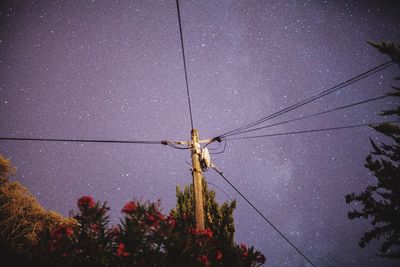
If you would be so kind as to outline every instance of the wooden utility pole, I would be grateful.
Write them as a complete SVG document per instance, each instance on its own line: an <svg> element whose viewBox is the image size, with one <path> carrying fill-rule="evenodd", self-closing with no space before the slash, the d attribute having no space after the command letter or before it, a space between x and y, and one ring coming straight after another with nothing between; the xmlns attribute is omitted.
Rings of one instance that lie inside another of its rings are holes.
<svg viewBox="0 0 400 267"><path fill-rule="evenodd" d="M191 143L192 157L192 166L193 184L195 204L195 208L196 230L204 230L205 226L204 225L204 215L203 198L202 175L202 171L200 163L200 159L201 149L199 142L199 134L197 129L192 129L191 134L192 139Z"/></svg>

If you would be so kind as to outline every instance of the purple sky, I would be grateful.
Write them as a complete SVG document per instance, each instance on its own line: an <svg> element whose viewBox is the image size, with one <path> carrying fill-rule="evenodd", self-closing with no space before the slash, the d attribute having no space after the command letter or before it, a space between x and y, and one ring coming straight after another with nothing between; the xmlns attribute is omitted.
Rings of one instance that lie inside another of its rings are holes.
<svg viewBox="0 0 400 267"><path fill-rule="evenodd" d="M115 1L85 0L31 1L6 0L1 2L0 27L0 136L58 138L132 140L186 140L190 138L190 124L175 1ZM400 25L398 1L182 1L180 3L194 124L202 138L209 138L256 120L324 90L388 60L389 59L367 44L367 40L399 40ZM345 130L245 140L229 140L225 153L216 155L212 159L230 180L298 247L318 266L396 266L395 262L374 257L375 242L364 250L357 245L360 235L370 226L365 222L347 220L347 211L352 207L344 202L344 196L348 193L361 190L375 180L363 166L370 149L369 138L382 138L368 127ZM81 195L91 195L110 204L115 219L123 204L132 199L161 199L165 213L175 205L175 186L191 183L189 151L154 145L92 144L0 141L0 153L11 158L18 169L17 179L28 187L44 207L67 214ZM268 225L213 171L204 174L217 194L218 201L230 200L227 195L239 201L235 213L236 241L253 245L267 256L267 266L308 266L304 259ZM398 71L397 67L391 67L338 92L274 120L293 118L381 95L389 90ZM396 104L392 98L379 101L296 123L287 124L254 133L260 134L323 128L384 120L375 114Z"/></svg>

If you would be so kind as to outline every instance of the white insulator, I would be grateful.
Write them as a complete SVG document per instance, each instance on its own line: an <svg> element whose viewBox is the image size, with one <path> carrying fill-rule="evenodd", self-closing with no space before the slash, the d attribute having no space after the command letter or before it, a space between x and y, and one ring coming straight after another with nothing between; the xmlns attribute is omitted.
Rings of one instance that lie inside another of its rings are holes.
<svg viewBox="0 0 400 267"><path fill-rule="evenodd" d="M201 154L202 152L202 151L201 147L199 143L194 143L195 152L198 154Z"/></svg>
<svg viewBox="0 0 400 267"><path fill-rule="evenodd" d="M202 160L204 165L208 168L210 167L211 163L210 155L208 150L207 148L203 148L202 151L201 156L201 160Z"/></svg>

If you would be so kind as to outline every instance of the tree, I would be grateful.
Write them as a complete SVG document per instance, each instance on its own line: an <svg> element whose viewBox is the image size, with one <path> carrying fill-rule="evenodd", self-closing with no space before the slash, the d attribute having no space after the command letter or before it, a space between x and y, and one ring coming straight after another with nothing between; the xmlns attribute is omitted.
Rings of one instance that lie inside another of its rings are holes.
<svg viewBox="0 0 400 267"><path fill-rule="evenodd" d="M230 203L225 202L220 206L215 199L215 192L211 190L208 190L208 186L206 181L203 177L202 181L203 189L203 202L205 219L204 220L206 228L210 228L221 241L233 244L234 240L234 234L235 230L233 216L233 212L236 207L236 202L235 200ZM171 212L175 218L179 217L188 216L190 222L192 227L195 227L194 197L194 195L192 183L190 186L185 186L182 191L180 186L176 186L176 195L177 201L176 208Z"/></svg>
<svg viewBox="0 0 400 267"><path fill-rule="evenodd" d="M203 200L205 229L213 234L213 241L209 246L212 244L217 247L221 257L224 255L220 262L215 262L209 266L255 266L262 265L266 259L263 254L256 250L252 247L248 248L243 244L238 245L234 243L234 235L235 229L234 225L233 212L236 207L236 201L229 202L225 202L220 206L215 199L215 192L208 189L208 185L203 176L202 182L203 192ZM195 219L194 194L193 184L186 186L183 189L179 186L176 187L176 195L177 201L176 208L171 211L172 217L178 220L184 218L191 229L196 227Z"/></svg>
<svg viewBox="0 0 400 267"><path fill-rule="evenodd" d="M348 218L353 219L359 218L364 219L370 219L373 228L365 232L359 243L360 247L365 247L371 240L383 238L383 242L380 247L377 255L383 257L400 259L400 128L398 124L385 123L371 127L380 133L386 136L392 143L377 143L371 139L372 150L371 154L367 156L365 165L375 177L375 184L367 186L365 191L357 194L353 193L346 195L346 203L356 202L361 203L362 209L349 211ZM380 44L370 43L383 53L388 54L396 64L400 64L400 45L391 43L382 43ZM385 116L392 116L400 118L400 105L395 108L390 110L383 111L380 115ZM388 95L400 97L400 87L393 86L394 92ZM396 80L400 80L399 76Z"/></svg>
<svg viewBox="0 0 400 267"><path fill-rule="evenodd" d="M16 168L11 164L10 160L5 158L1 155L0 156L0 185L1 185L8 181L9 177L16 174Z"/></svg>
<svg viewBox="0 0 400 267"><path fill-rule="evenodd" d="M236 245L233 241L233 210L236 202L225 203L220 207L215 200L215 193L208 190L205 183L205 194L207 221L207 229L200 231L195 228L191 208L185 204L190 200L188 186L185 194L179 194L178 207L167 215L161 213L160 202L148 202L130 201L121 210L123 217L118 225L110 226L107 203L96 202L91 196L83 196L77 201L78 211L71 211L69 218L44 210L28 190L19 183L9 181L9 176L16 173L9 160L0 157L0 266L14 267L19 266L88 267L99 267L114 266L118 267L139 266L175 266L179 267L194 266L212 266L253 267L262 265L266 260L263 254L252 247L248 248L245 244Z"/></svg>
<svg viewBox="0 0 400 267"><path fill-rule="evenodd" d="M18 182L13 182L9 180L10 176L15 175L16 171L9 160L0 155L0 266L23 265L23 260L31 256L32 253L31 248L38 244L40 233L46 229L54 227L59 224L70 221L57 213L52 211L47 211L40 205L35 197L22 185Z"/></svg>
<svg viewBox="0 0 400 267"><path fill-rule="evenodd" d="M167 216L160 212L160 202L148 202L130 201L121 209L124 216L119 225L112 227L108 227L108 207L104 204L97 203L89 196L84 196L78 200L79 211L74 216L77 222L73 225L61 225L42 237L41 245L36 248L42 256L36 261L37 265L75 267L80 266L84 267L91 266L115 266L119 267L138 266L174 266L181 267L192 266L196 267L207 266L253 267L262 265L265 261L265 257L258 251L243 244L238 245L222 243L209 227L204 230L196 230L192 225L188 216L174 218L171 213Z"/></svg>

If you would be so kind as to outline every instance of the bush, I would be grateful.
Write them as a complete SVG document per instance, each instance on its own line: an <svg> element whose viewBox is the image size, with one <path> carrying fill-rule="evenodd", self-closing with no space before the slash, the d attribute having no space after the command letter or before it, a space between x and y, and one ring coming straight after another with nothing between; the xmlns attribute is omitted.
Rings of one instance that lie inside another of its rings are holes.
<svg viewBox="0 0 400 267"><path fill-rule="evenodd" d="M183 266L259 266L265 262L265 258L259 251L255 251L253 247L249 248L244 244L238 245L220 242L209 228L200 231L192 228L186 216L176 219L170 214L166 216L160 212L160 202L146 202L130 201L121 209L124 216L119 225L112 227L108 227L108 208L106 204L96 203L90 196L85 196L78 200L79 211L73 216L77 223L69 225L61 225L43 236L40 248L46 257L41 259L49 266Z"/></svg>

